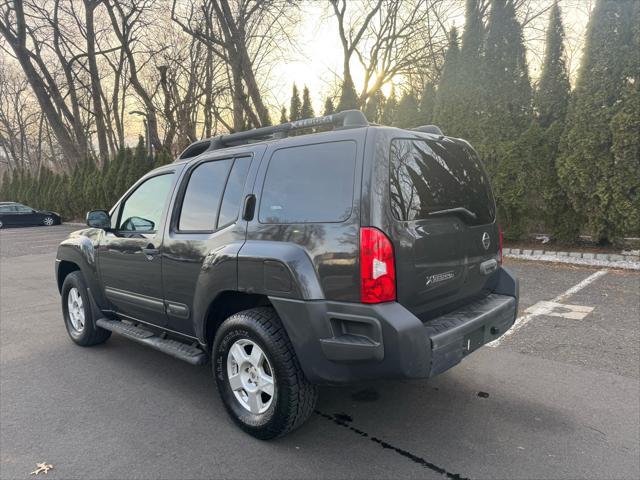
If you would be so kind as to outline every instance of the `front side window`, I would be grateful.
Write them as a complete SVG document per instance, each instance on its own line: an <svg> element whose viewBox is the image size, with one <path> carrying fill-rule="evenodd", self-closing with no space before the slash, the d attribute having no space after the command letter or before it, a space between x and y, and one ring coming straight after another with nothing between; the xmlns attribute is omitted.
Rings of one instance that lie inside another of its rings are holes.
<svg viewBox="0 0 640 480"><path fill-rule="evenodd" d="M352 208L356 157L356 144L352 140L285 148L274 152L268 167L262 193L259 215L259 222L266 223L342 222L350 216Z"/></svg>
<svg viewBox="0 0 640 480"><path fill-rule="evenodd" d="M420 220L429 218L434 212L461 207L473 213L474 219L469 222L477 225L492 223L495 217L495 205L488 180L477 154L470 148L451 141L444 141L409 139L394 139L391 143L390 174L390 185L391 209L395 218L402 221Z"/></svg>
<svg viewBox="0 0 640 480"><path fill-rule="evenodd" d="M125 200L121 210L119 230L127 232L139 232L146 233L156 231L160 225L162 213L167 199L170 193L173 180L173 174L164 174L148 179L143 183Z"/></svg>
<svg viewBox="0 0 640 480"><path fill-rule="evenodd" d="M195 167L189 178L182 204L178 225L178 231L200 231L209 232L215 230L217 216L222 194L233 159L225 159L203 163Z"/></svg>

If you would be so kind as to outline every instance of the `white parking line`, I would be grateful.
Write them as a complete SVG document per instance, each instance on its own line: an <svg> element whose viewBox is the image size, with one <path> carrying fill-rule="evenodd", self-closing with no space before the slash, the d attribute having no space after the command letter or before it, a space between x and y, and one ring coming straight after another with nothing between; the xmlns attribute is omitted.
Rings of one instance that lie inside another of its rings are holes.
<svg viewBox="0 0 640 480"><path fill-rule="evenodd" d="M599 270L564 292L550 301L559 303L576 293L607 273L609 271L605 269L603 270ZM505 339L512 335L534 318L542 314L538 311L517 318L512 327L499 338L487 344L488 346L495 347L499 346Z"/></svg>
<svg viewBox="0 0 640 480"><path fill-rule="evenodd" d="M539 302L526 309L525 313L548 316L553 316L576 320L583 320L588 314L594 310L594 307L576 305L564 304L556 302L544 301L539 301Z"/></svg>

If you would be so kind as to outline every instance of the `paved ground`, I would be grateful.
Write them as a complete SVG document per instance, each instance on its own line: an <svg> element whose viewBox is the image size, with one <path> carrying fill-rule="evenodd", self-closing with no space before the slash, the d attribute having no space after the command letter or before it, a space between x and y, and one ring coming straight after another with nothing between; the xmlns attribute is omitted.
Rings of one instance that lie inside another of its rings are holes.
<svg viewBox="0 0 640 480"><path fill-rule="evenodd" d="M73 345L64 331L53 273L56 243L72 229L68 226L0 231L0 478L27 478L37 462L46 461L56 466L45 478L373 478L541 478L640 478L640 273L609 270L573 294L571 288L591 277L597 270L528 262L507 264L521 279L523 327L496 347L484 347L454 369L430 381L385 381L321 390L317 413L299 430L284 439L267 443L252 439L235 428L224 412L207 367L193 367L114 335L105 345L85 350ZM544 315L524 311L540 302L554 299L570 290L559 302L569 307ZM574 304L594 308L581 320L562 317Z"/></svg>

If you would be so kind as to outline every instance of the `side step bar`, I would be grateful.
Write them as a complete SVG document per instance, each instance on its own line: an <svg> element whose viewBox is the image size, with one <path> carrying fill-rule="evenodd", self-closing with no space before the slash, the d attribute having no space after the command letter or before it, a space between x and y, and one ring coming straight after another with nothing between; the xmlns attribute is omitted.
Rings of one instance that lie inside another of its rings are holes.
<svg viewBox="0 0 640 480"><path fill-rule="evenodd" d="M117 333L137 342L151 347L178 359L185 361L193 365L204 365L208 360L208 356L204 351L197 347L181 342L172 339L162 338L149 331L131 324L120 321L101 318L95 322L98 326L107 330Z"/></svg>

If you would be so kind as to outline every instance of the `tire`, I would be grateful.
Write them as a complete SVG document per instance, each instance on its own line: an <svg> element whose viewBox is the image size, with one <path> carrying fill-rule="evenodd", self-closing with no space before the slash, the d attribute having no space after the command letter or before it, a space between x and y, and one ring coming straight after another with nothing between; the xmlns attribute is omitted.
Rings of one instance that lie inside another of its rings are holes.
<svg viewBox="0 0 640 480"><path fill-rule="evenodd" d="M46 226L51 226L55 225L55 218L54 218L50 216L46 216L43 220L43 225Z"/></svg>
<svg viewBox="0 0 640 480"><path fill-rule="evenodd" d="M314 410L317 398L317 388L306 379L299 364L292 345L274 309L266 306L240 312L228 318L218 329L214 343L212 367L222 401L228 413L240 428L258 439L267 440L283 436L303 424ZM234 377L241 374L233 374L237 354L236 345L244 349L244 353L249 359L254 352L254 345L258 346L266 358L259 369L258 382L271 374L273 392L269 401L269 393L261 392L259 405L267 410L256 413L249 410L241 398L251 390L238 389L233 390L230 381L230 368Z"/></svg>
<svg viewBox="0 0 640 480"><path fill-rule="evenodd" d="M77 344L81 346L91 346L103 343L111 336L111 331L96 326L90 301L89 294L81 271L75 271L67 275L63 283L61 295L63 315L67 332L72 340ZM83 315L81 328L79 328L78 319L77 315L80 311Z"/></svg>

